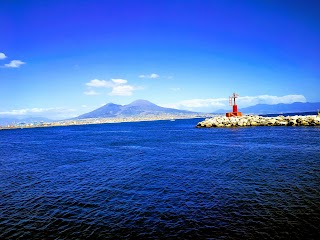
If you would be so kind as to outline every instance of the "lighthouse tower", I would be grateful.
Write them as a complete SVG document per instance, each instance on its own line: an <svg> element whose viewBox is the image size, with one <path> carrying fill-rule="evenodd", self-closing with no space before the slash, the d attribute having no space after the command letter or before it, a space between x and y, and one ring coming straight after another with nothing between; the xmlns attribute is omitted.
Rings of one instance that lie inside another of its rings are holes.
<svg viewBox="0 0 320 240"><path fill-rule="evenodd" d="M229 97L229 105L233 107L232 110L234 111L226 113L226 117L237 117L242 116L242 113L240 112L238 112L238 106L236 104L236 98L240 96L239 95L235 93L233 93L233 95Z"/></svg>

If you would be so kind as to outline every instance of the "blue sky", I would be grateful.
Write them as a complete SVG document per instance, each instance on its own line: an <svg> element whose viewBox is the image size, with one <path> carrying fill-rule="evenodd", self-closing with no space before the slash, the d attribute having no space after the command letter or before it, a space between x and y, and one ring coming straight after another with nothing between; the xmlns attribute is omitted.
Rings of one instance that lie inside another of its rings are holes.
<svg viewBox="0 0 320 240"><path fill-rule="evenodd" d="M210 112L220 108L229 109L227 98L234 92L239 93L241 97L238 102L240 108L260 103L289 103L297 101L319 102L320 98L318 88L320 76L320 1L277 1L273 0L263 1L200 1L165 0L159 1L124 1L72 0L68 1L2 0L0 4L0 116L44 116L55 119L71 117L90 111L108 102L126 104L138 99L146 99L159 105L176 108Z"/></svg>

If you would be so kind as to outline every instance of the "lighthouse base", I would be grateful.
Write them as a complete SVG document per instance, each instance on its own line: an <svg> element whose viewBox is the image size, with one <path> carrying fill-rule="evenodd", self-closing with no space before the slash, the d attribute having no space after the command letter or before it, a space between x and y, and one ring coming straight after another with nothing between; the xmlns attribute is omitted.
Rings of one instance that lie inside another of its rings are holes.
<svg viewBox="0 0 320 240"><path fill-rule="evenodd" d="M226 117L241 117L242 116L242 112L228 112L230 113L226 113Z"/></svg>

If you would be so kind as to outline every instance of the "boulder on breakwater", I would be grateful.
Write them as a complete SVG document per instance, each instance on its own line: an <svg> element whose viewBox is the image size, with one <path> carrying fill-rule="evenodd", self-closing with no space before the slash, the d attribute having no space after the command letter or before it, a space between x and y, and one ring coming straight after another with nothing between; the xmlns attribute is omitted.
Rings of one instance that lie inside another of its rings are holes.
<svg viewBox="0 0 320 240"><path fill-rule="evenodd" d="M303 116L282 116L282 115L275 117L264 117L256 115L247 115L240 117L229 117L219 116L211 118L208 118L203 121L199 122L196 127L200 128L223 127L236 127L257 126L320 126L320 116L313 115Z"/></svg>

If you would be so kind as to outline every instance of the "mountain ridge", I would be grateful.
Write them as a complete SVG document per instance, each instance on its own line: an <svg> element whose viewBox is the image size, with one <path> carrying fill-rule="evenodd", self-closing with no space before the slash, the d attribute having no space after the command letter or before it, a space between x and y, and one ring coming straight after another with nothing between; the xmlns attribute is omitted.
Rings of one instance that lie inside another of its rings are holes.
<svg viewBox="0 0 320 240"><path fill-rule="evenodd" d="M122 117L139 116L167 114L176 114L178 115L183 114L187 114L196 113L190 111L174 109L172 108L167 108L161 107L147 100L139 99L125 105L120 105L112 103L108 103L101 107L90 112L81 115L75 118L77 119L92 118L103 118Z"/></svg>
<svg viewBox="0 0 320 240"><path fill-rule="evenodd" d="M273 114L290 113L315 112L319 110L320 108L320 102L313 102L315 103L307 102L293 102L295 103L287 104L283 103L275 104L257 104L253 106L243 108L239 108L239 111L245 114ZM215 113L223 113L228 112L228 110L224 110L220 109L214 112ZM230 108L229 112L231 110L231 106Z"/></svg>

